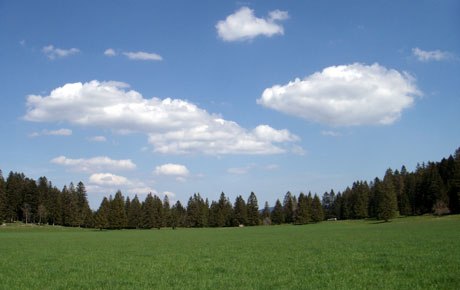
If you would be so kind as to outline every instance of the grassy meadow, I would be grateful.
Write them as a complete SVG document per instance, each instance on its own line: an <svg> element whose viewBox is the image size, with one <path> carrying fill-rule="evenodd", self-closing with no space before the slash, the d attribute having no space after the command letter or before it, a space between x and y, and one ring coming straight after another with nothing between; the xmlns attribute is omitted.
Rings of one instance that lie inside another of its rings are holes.
<svg viewBox="0 0 460 290"><path fill-rule="evenodd" d="M398 218L387 224L369 220L326 222L301 226L286 225L265 227L143 230L120 230L106 231L46 226L9 225L0 228L0 289L7 289L240 289L460 289L460 215L439 217L430 216Z"/></svg>

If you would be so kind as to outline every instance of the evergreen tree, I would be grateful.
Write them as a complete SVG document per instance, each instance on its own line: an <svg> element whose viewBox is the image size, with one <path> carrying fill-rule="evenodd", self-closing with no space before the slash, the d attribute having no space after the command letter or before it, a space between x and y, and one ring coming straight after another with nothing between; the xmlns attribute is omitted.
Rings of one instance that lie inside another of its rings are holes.
<svg viewBox="0 0 460 290"><path fill-rule="evenodd" d="M231 222L232 206L230 202L223 192L222 192L220 196L220 198L218 202L218 208L216 220L217 220L217 226L222 227L227 226L231 226Z"/></svg>
<svg viewBox="0 0 460 290"><path fill-rule="evenodd" d="M126 228L127 226L127 216L125 210L125 205L124 198L120 190L118 190L110 204L111 211L109 217L110 227L114 229L119 229Z"/></svg>
<svg viewBox="0 0 460 290"><path fill-rule="evenodd" d="M247 223L247 211L246 204L244 200L240 194L236 199L234 204L232 216L233 223L232 221L233 226L246 225Z"/></svg>
<svg viewBox="0 0 460 290"><path fill-rule="evenodd" d="M260 217L258 203L256 195L252 191L247 202L247 216L248 222L247 222L249 226L255 226L260 224Z"/></svg>
<svg viewBox="0 0 460 290"><path fill-rule="evenodd" d="M172 207L171 212L172 219L171 223L171 227L174 229L177 227L185 227L186 225L186 211L180 202L181 201L177 201L175 205Z"/></svg>
<svg viewBox="0 0 460 290"><path fill-rule="evenodd" d="M367 182L355 182L351 191L351 207L352 217L355 218L360 219L368 217L369 199L369 187Z"/></svg>
<svg viewBox="0 0 460 290"><path fill-rule="evenodd" d="M164 222L163 217L163 205L161 199L156 195L154 195L153 200L153 227L159 229L162 227Z"/></svg>
<svg viewBox="0 0 460 290"><path fill-rule="evenodd" d="M392 170L388 169L385 175L383 183L376 184L377 212L377 218L381 220L385 220L386 222L395 217L397 213L397 202L396 193L395 193L392 179L393 175Z"/></svg>
<svg viewBox="0 0 460 290"><path fill-rule="evenodd" d="M87 196L87 192L84 184L80 181L77 185L76 189L77 199L77 216L78 226L90 227L93 223L93 215L88 203Z"/></svg>
<svg viewBox="0 0 460 290"><path fill-rule="evenodd" d="M110 203L106 197L104 197L99 208L96 213L95 222L95 226L100 229L100 230L109 228Z"/></svg>
<svg viewBox="0 0 460 290"><path fill-rule="evenodd" d="M2 224L6 219L6 208L7 204L6 193L6 183L3 176L1 169L0 171L0 224Z"/></svg>
<svg viewBox="0 0 460 290"><path fill-rule="evenodd" d="M283 223L284 223L284 209L279 199L277 199L273 210L271 213L271 220L273 224L279 225Z"/></svg>
<svg viewBox="0 0 460 290"><path fill-rule="evenodd" d="M285 194L283 204L284 218L284 222L288 223L292 223L294 220L294 206L292 194L289 191Z"/></svg>
<svg viewBox="0 0 460 290"><path fill-rule="evenodd" d="M142 224L141 222L142 220L142 211L141 204L139 200L137 195L136 194L134 198L130 203L128 214L128 227L131 228L140 228Z"/></svg>
<svg viewBox="0 0 460 290"><path fill-rule="evenodd" d="M164 226L169 227L171 227L171 211L169 199L167 195L165 195L163 201L163 210L164 222Z"/></svg>
<svg viewBox="0 0 460 290"><path fill-rule="evenodd" d="M300 193L298 200L298 204L296 216L296 224L306 224L311 221L311 212L308 211L308 202L307 197L304 193Z"/></svg>
<svg viewBox="0 0 460 290"><path fill-rule="evenodd" d="M21 208L23 205L23 200L22 195L24 184L24 180L25 178L23 174L16 173L10 172L7 179L6 184L6 188L5 192L7 203L5 207L5 212L4 214L9 222L19 221L22 217L22 212Z"/></svg>
<svg viewBox="0 0 460 290"><path fill-rule="evenodd" d="M314 222L318 222L324 220L324 215L322 207L321 202L317 194L315 194L312 203L312 215L311 213L312 221Z"/></svg>
<svg viewBox="0 0 460 290"><path fill-rule="evenodd" d="M154 211L154 205L153 207L154 202L153 197L151 193L149 193L145 199L142 205L141 210L142 208L141 214L142 212L142 228L150 229L154 227L155 225L154 218L155 220Z"/></svg>

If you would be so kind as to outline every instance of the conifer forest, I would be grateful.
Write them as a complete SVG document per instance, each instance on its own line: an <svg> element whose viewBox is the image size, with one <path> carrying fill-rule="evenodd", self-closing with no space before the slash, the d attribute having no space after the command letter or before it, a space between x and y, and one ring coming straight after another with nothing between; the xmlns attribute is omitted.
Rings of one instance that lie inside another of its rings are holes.
<svg viewBox="0 0 460 290"><path fill-rule="evenodd" d="M0 222L20 222L29 223L105 229L160 229L164 227L226 227L289 224L308 224L333 219L352 219L375 218L379 220L388 221L398 215L411 216L432 213L436 215L455 214L460 213L460 147L454 154L440 161L418 164L414 172L409 172L404 165L398 170L387 169L382 179L377 177L371 181L356 181L341 192L327 191L321 196L310 192L295 194L288 192L273 205L266 202L263 207L259 207L259 201L255 193L251 192L246 200L241 194L232 203L223 191L217 201L210 201L199 193L192 194L185 205L178 201L171 205L167 195L162 199L156 195L148 194L143 201L137 195L133 198L125 197L121 191L103 198L97 211L92 211L88 203L85 185L80 181L76 186L72 183L58 190L45 176L35 181L21 173L11 172L5 177L0 173Z"/></svg>

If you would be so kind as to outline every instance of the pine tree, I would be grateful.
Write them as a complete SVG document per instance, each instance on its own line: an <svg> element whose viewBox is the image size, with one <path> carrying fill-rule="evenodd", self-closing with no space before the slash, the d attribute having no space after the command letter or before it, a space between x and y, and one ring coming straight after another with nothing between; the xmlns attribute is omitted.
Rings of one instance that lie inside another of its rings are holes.
<svg viewBox="0 0 460 290"><path fill-rule="evenodd" d="M125 210L125 205L124 198L120 190L118 190L115 195L113 199L110 203L110 207L111 209L109 217L110 225L111 228L118 229L126 228L127 226L127 216Z"/></svg>
<svg viewBox="0 0 460 290"><path fill-rule="evenodd" d="M130 205L128 213L128 227L131 228L140 228L142 224L141 222L142 216L141 208L141 204L139 200L137 195L136 194L134 198L130 203Z"/></svg>
<svg viewBox="0 0 460 290"><path fill-rule="evenodd" d="M233 226L246 225L247 223L247 211L246 204L244 200L240 194L236 199L234 204L232 216L233 223L232 221Z"/></svg>
<svg viewBox="0 0 460 290"><path fill-rule="evenodd" d="M307 198L304 193L300 193L298 200L298 204L296 216L296 224L306 224L311 221L311 212L308 211L308 202Z"/></svg>
<svg viewBox="0 0 460 290"><path fill-rule="evenodd" d="M186 225L186 211L180 202L181 201L177 201L175 205L172 207L171 212L172 219L171 223L171 227L174 229L177 227L185 227Z"/></svg>
<svg viewBox="0 0 460 290"><path fill-rule="evenodd" d="M77 185L76 189L77 199L77 214L78 226L91 227L93 223L93 215L88 203L87 196L87 192L84 184L80 181Z"/></svg>
<svg viewBox="0 0 460 290"><path fill-rule="evenodd" d="M377 218L381 220L385 220L386 222L395 217L397 213L397 202L396 193L395 193L392 179L393 175L392 170L388 169L385 175L384 181L381 183L375 184L376 188L377 210Z"/></svg>
<svg viewBox="0 0 460 290"><path fill-rule="evenodd" d="M324 220L324 215L322 207L321 202L317 194L315 194L312 203L312 215L311 215L313 223L314 222L318 222Z"/></svg>
<svg viewBox="0 0 460 290"><path fill-rule="evenodd" d="M161 199L156 195L154 195L153 200L153 218L154 216L153 223L153 227L158 229L162 229L160 228L163 227L164 220L163 219L163 205Z"/></svg>
<svg viewBox="0 0 460 290"><path fill-rule="evenodd" d="M169 199L167 195L165 195L163 201L163 208L164 222L164 226L169 227L171 227L171 211Z"/></svg>
<svg viewBox="0 0 460 290"><path fill-rule="evenodd" d="M6 208L7 204L6 193L6 183L3 176L1 169L0 171L0 224L2 224L6 219Z"/></svg>
<svg viewBox="0 0 460 290"><path fill-rule="evenodd" d="M149 193L145 199L143 203L141 208L142 220L142 228L150 229L154 227L154 221L155 217L154 214L153 197L151 193Z"/></svg>
<svg viewBox="0 0 460 290"><path fill-rule="evenodd" d="M260 224L260 217L258 203L256 195L252 191L247 202L247 214L248 222L247 222L249 226L255 226Z"/></svg>
<svg viewBox="0 0 460 290"><path fill-rule="evenodd" d="M109 200L105 197L104 197L99 208L96 213L95 222L95 226L101 230L106 229L110 227L109 223L110 205Z"/></svg>
<svg viewBox="0 0 460 290"><path fill-rule="evenodd" d="M272 212L271 213L271 220L273 224L279 225L283 223L284 223L284 210L279 199L276 200L275 206Z"/></svg>
<svg viewBox="0 0 460 290"><path fill-rule="evenodd" d="M293 208L294 208L293 204L293 199L292 194L288 191L285 195L283 203L284 218L286 223L292 223L294 220L294 212Z"/></svg>
<svg viewBox="0 0 460 290"><path fill-rule="evenodd" d="M220 196L220 198L218 202L218 208L216 220L217 220L217 226L222 227L227 226L231 226L231 222L232 206L230 202L223 192L222 192Z"/></svg>

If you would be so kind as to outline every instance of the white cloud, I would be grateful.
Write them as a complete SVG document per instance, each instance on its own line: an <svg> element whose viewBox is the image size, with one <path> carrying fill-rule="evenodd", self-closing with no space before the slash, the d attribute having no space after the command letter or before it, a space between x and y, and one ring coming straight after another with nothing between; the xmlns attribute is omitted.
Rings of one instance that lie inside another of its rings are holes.
<svg viewBox="0 0 460 290"><path fill-rule="evenodd" d="M411 107L414 102L414 96L423 94L416 87L414 78L407 73L403 73L375 64L369 66L356 63L349 65L333 66L325 68L322 72L317 72L301 80L297 78L292 82L282 86L278 85L265 89L261 98L257 100L258 104L292 115L332 126L351 126L369 124L389 125L399 119L404 109Z"/></svg>
<svg viewBox="0 0 460 290"><path fill-rule="evenodd" d="M342 134L338 132L330 130L324 130L320 133L324 136L334 136L332 137L342 136Z"/></svg>
<svg viewBox="0 0 460 290"><path fill-rule="evenodd" d="M183 183L187 181L187 179L183 177L179 176L178 178L177 176L175 180L178 182L179 182Z"/></svg>
<svg viewBox="0 0 460 290"><path fill-rule="evenodd" d="M42 133L36 132L32 132L34 133L29 134L29 137L37 137L42 135L55 136L68 136L72 135L72 131L73 130L61 128L63 129L53 130L49 130L45 129L40 132Z"/></svg>
<svg viewBox="0 0 460 290"><path fill-rule="evenodd" d="M80 50L76 48L66 49L55 48L53 45L50 45L43 47L42 52L46 55L51 59L55 59L57 57L63 57L80 52Z"/></svg>
<svg viewBox="0 0 460 290"><path fill-rule="evenodd" d="M199 152L212 155L225 154L274 154L287 152L286 145L292 142L297 142L300 138L286 130L277 130L267 125L261 125L252 130L248 130L242 127L235 122L222 119L219 115L211 114L188 101L167 98L162 100L158 98L144 99L141 94L133 90L125 91L128 85L120 82L104 82L92 81L88 83L70 83L53 90L49 96L31 95L27 97L27 113L24 117L25 120L37 122L58 122L67 121L75 125L109 128L119 133L141 132L147 134L149 143L153 146L155 152L170 154L186 154Z"/></svg>
<svg viewBox="0 0 460 290"><path fill-rule="evenodd" d="M230 15L224 20L219 21L216 25L216 28L219 36L225 41L239 41L250 40L259 35L264 35L268 37L278 34L284 35L283 26L275 22L287 19L288 17L288 12L277 10L269 12L269 16L267 19L255 17L253 10L247 7L242 7L237 11Z"/></svg>
<svg viewBox="0 0 460 290"><path fill-rule="evenodd" d="M106 142L107 140L105 136L94 136L92 137L88 137L87 140L91 142Z"/></svg>
<svg viewBox="0 0 460 290"><path fill-rule="evenodd" d="M130 185L131 183L128 179L122 176L118 176L110 173L95 173L90 176L89 180L90 182L98 185L109 186L113 186Z"/></svg>
<svg viewBox="0 0 460 290"><path fill-rule="evenodd" d="M123 160L114 160L104 156L96 157L88 159L81 158L79 159L74 159L68 158L64 156L60 156L51 160L50 162L59 165L71 168L71 170L79 172L95 172L105 170L132 170L136 169L136 165L129 159Z"/></svg>
<svg viewBox="0 0 460 290"><path fill-rule="evenodd" d="M159 166L157 166L155 170L155 174L162 175L174 175L185 176L189 174L189 171L186 166L178 164L173 164L170 163Z"/></svg>
<svg viewBox="0 0 460 290"><path fill-rule="evenodd" d="M104 51L104 55L111 56L115 56L116 54L115 50L111 48L109 48Z"/></svg>
<svg viewBox="0 0 460 290"><path fill-rule="evenodd" d="M123 54L132 60L145 60L160 61L163 59L162 56L159 55L155 53L149 53L140 51L138 52L124 52Z"/></svg>
<svg viewBox="0 0 460 290"><path fill-rule="evenodd" d="M439 50L430 51L426 51L422 50L417 47L412 49L412 52L414 56L416 56L419 61L421 61L425 62L434 60L437 61L446 60L452 58L453 56L451 53L447 52L443 52Z"/></svg>
<svg viewBox="0 0 460 290"><path fill-rule="evenodd" d="M64 136L67 136L72 135L72 130L62 128L64 129L54 130L44 130L43 133L45 135Z"/></svg>

